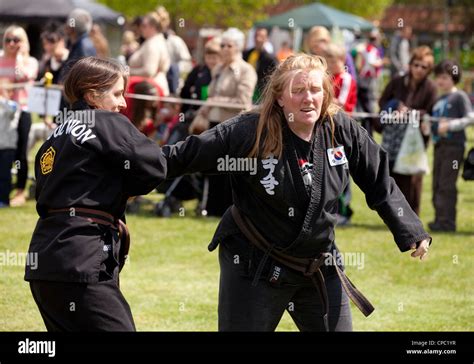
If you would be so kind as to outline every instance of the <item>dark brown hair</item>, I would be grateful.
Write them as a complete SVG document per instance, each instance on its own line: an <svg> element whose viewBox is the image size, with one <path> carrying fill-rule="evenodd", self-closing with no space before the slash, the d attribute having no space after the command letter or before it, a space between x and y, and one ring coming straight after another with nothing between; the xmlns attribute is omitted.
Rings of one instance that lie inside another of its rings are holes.
<svg viewBox="0 0 474 364"><path fill-rule="evenodd" d="M79 100L84 99L84 96L88 91L96 94L101 94L106 92L113 87L121 76L124 80L124 89L125 91L128 79L128 74L123 66L116 61L94 57L86 57L79 60L73 65L68 74L64 83L64 92L68 101L72 104Z"/></svg>
<svg viewBox="0 0 474 364"><path fill-rule="evenodd" d="M132 105L132 109L130 119L137 129L140 129L147 110L148 108L151 113L151 119L155 120L156 115L157 111L157 106L155 105L152 106L150 101L139 99L134 99ZM150 82L145 80L136 84L133 89L133 93L143 95L153 96L157 96L158 92L155 86Z"/></svg>
<svg viewBox="0 0 474 364"><path fill-rule="evenodd" d="M443 60L434 68L434 72L435 76L437 76L443 74L449 75L452 79L454 84L457 84L461 79L462 75L462 71L460 65L454 60Z"/></svg>

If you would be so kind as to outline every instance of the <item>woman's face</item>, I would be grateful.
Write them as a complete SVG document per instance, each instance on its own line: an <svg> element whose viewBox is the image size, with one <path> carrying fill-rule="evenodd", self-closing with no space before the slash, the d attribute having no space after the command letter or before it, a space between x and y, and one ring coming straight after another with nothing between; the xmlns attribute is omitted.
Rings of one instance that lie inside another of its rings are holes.
<svg viewBox="0 0 474 364"><path fill-rule="evenodd" d="M16 34L14 33L16 32L10 32L5 35L4 40L4 46L5 54L9 56L16 56L22 46L23 42L20 36Z"/></svg>
<svg viewBox="0 0 474 364"><path fill-rule="evenodd" d="M119 112L127 107L126 102L123 95L124 93L124 80L121 76L114 85L109 90L104 93L98 94L86 94L85 97L87 102L92 106L98 109L114 112Z"/></svg>
<svg viewBox="0 0 474 364"><path fill-rule="evenodd" d="M140 31L141 35L144 39L148 39L155 35L156 33L156 29L151 25L147 19L144 19L141 24L140 27Z"/></svg>
<svg viewBox="0 0 474 364"><path fill-rule="evenodd" d="M287 82L282 95L278 100L279 105L282 106L288 123L292 122L309 125L314 125L320 116L324 96L323 83L324 73L320 70L312 70L310 71L301 71L293 75Z"/></svg>
<svg viewBox="0 0 474 364"><path fill-rule="evenodd" d="M221 45L221 55L223 63L229 63L233 61L238 53L238 49L236 43L228 39L223 39Z"/></svg>
<svg viewBox="0 0 474 364"><path fill-rule="evenodd" d="M422 59L415 59L410 65L410 71L412 78L415 82L419 82L421 81L428 76L430 69L430 64L427 59L428 58L424 58Z"/></svg>

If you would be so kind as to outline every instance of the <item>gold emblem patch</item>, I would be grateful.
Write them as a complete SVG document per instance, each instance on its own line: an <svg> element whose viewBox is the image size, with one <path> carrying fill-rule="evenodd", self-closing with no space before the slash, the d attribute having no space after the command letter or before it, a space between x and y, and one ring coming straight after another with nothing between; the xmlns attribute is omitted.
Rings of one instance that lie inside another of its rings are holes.
<svg viewBox="0 0 474 364"><path fill-rule="evenodd" d="M53 165L56 152L53 147L49 147L45 153L41 156L40 161L41 171L43 175L45 175L49 173L53 170Z"/></svg>

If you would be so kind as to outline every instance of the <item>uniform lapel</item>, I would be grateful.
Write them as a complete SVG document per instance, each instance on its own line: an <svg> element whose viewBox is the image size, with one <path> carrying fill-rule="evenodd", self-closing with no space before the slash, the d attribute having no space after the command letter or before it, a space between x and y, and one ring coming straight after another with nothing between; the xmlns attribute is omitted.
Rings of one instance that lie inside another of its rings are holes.
<svg viewBox="0 0 474 364"><path fill-rule="evenodd" d="M285 154L286 162L290 170L288 174L292 179L292 183L294 187L294 191L297 197L300 208L306 209L307 205L306 201L309 196L302 177L298 163L298 157L296 152L296 148L291 133L292 133L288 126L285 126L283 130L284 136L284 144L286 152ZM304 195L307 198L303 198Z"/></svg>
<svg viewBox="0 0 474 364"><path fill-rule="evenodd" d="M321 210L321 201L323 173L324 157L323 134L324 128L322 123L317 123L315 130L315 138L313 144L313 157L311 161L313 165L311 173L313 182L312 185L309 205L306 210L305 218L298 237L284 250L289 250L298 245L300 241L305 240L312 234L314 216L318 216L318 214ZM292 141L289 129L284 127L285 139L285 145L287 148L288 162L294 182L296 193L298 197L298 201L302 202L300 197L302 193L307 193L297 161L296 151Z"/></svg>

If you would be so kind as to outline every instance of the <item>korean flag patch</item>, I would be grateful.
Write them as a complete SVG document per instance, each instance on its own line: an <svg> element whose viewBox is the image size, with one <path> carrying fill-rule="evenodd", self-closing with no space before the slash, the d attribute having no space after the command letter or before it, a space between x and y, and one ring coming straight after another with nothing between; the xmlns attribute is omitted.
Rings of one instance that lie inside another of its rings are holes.
<svg viewBox="0 0 474 364"><path fill-rule="evenodd" d="M330 166L334 166L341 165L347 163L347 159L344 150L344 146L339 146L339 147L327 149L328 161L329 159Z"/></svg>

